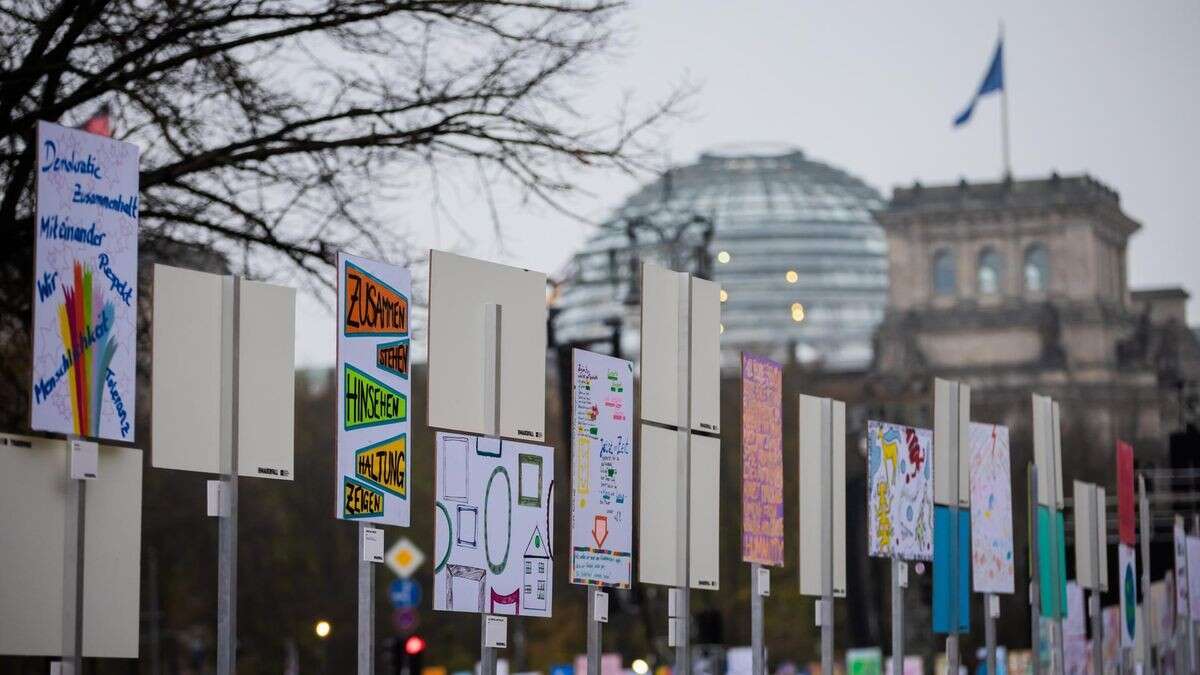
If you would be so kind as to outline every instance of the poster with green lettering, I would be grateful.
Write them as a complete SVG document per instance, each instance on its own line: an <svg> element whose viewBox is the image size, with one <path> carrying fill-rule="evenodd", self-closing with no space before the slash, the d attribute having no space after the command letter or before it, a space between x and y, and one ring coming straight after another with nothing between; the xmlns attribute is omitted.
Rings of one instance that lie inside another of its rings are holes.
<svg viewBox="0 0 1200 675"><path fill-rule="evenodd" d="M405 268L340 252L337 257L338 288L337 353L337 469L335 485L335 513L338 518L407 527L410 522L410 498L411 450L409 440L411 410L409 309L411 294L411 275Z"/></svg>

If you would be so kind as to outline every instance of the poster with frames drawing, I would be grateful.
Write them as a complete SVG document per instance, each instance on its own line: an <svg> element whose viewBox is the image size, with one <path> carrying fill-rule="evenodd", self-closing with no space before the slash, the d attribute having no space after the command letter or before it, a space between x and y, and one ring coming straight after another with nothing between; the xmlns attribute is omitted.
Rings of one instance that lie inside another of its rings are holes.
<svg viewBox="0 0 1200 675"><path fill-rule="evenodd" d="M908 560L932 560L934 528L932 462L933 431L882 422L868 421L868 464L869 554L878 557L897 557Z"/></svg>
<svg viewBox="0 0 1200 675"><path fill-rule="evenodd" d="M553 592L554 459L552 447L458 433L437 432L436 447L434 610L520 616L551 617Z"/></svg>
<svg viewBox="0 0 1200 675"><path fill-rule="evenodd" d="M573 353L572 446L571 485L572 490L570 575L572 583L630 588L632 566L633 492L633 367L631 362L611 356L575 349Z"/></svg>
<svg viewBox="0 0 1200 675"><path fill-rule="evenodd" d="M411 280L409 272L402 267L340 252L337 257L338 288L337 343L337 470L335 474L335 512L338 518L407 527L410 523L410 478L412 469L410 440L411 394L409 357Z"/></svg>
<svg viewBox="0 0 1200 675"><path fill-rule="evenodd" d="M35 430L134 443L138 290L139 150L136 145L47 122L37 123L35 241L31 370L30 423Z"/></svg>

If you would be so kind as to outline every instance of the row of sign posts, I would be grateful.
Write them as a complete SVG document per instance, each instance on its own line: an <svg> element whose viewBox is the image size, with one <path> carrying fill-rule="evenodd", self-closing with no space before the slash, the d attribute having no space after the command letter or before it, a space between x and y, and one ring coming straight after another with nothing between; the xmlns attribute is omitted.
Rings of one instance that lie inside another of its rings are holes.
<svg viewBox="0 0 1200 675"><path fill-rule="evenodd" d="M120 608L131 602L135 629L138 564L123 564L118 584L84 588L113 542L138 552L141 475L137 449L100 447L89 439L133 443L138 204L137 147L43 122L39 127L31 414L32 428L68 436L67 483L60 499L62 540L61 632L32 636L12 628L8 606L28 606L14 589L42 589L45 574L5 585L0 652L63 654L65 672L77 671L82 655L136 656ZM545 441L545 275L433 250L430 257L429 383L426 402L429 425L437 430L433 607L481 614L481 671L493 675L497 649L506 645L506 615L550 617L553 593L554 452ZM293 479L294 289L159 265L154 268L152 466L219 475L209 483L209 514L219 518L218 673L235 672L238 477ZM931 561L934 568L934 630L946 634L950 671L958 667L957 635L969 628L968 575L984 598L989 673L995 671L997 593L1014 593L1008 434L1003 427L970 423L970 390L965 384L936 380L934 432L881 422L868 424L870 553L892 559L893 663L903 664L903 597L909 561ZM712 282L644 263L641 274L639 581L669 586L668 633L680 675L689 673L689 592L719 589L720 387L720 288ZM409 578L424 556L405 538L384 556L382 532L373 525L409 526L411 514L410 274L401 267L339 252L337 260L337 464L334 507L337 518L358 521L358 673L374 672L374 564L387 561L400 576L389 589L398 630L412 630L423 591ZM570 581L588 586L588 670L598 675L608 588L630 588L633 574L633 363L576 349L572 360ZM819 541L799 549L800 593L817 598L823 672L833 672L833 598L845 596L845 405L837 401L799 396L800 541ZM763 598L770 594L770 567L783 565L782 366L748 353L742 360L742 557L751 567L752 672L765 673ZM1033 639L1041 620L1050 621L1056 664L1062 663L1062 619L1066 611L1061 444L1057 403L1033 396L1035 465L1030 472ZM1075 482L1076 578L1092 595L1094 631L1102 634L1098 593L1107 588L1103 488ZM1135 585L1132 448L1118 447L1121 588ZM49 441L4 436L14 466L48 454ZM1124 590L1121 597L1125 645L1132 644L1135 596ZM7 492L25 494L33 469L20 470ZM1143 586L1148 587L1148 537L1142 537ZM114 608L111 622L91 619L96 607ZM17 519L0 516L5 533L21 530ZM1147 532L1149 511L1142 484L1142 529ZM1177 524L1177 575L1182 579L1180 533Z"/></svg>

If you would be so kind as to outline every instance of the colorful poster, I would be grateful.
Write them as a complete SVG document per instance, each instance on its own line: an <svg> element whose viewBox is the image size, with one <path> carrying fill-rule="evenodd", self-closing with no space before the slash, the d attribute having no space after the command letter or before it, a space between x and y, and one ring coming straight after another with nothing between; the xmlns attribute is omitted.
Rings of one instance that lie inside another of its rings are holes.
<svg viewBox="0 0 1200 675"><path fill-rule="evenodd" d="M633 371L632 362L575 348L573 352L574 371L573 394L571 547L571 579L573 583L628 588L631 581L633 510Z"/></svg>
<svg viewBox="0 0 1200 675"><path fill-rule="evenodd" d="M1116 673L1121 663L1120 650L1122 646L1121 608L1116 604L1102 609L1103 632L1102 639L1102 651L1104 662L1104 673Z"/></svg>
<svg viewBox="0 0 1200 675"><path fill-rule="evenodd" d="M970 427L970 471L971 539L973 590L978 593L1013 593L1015 588L1009 437L1007 426L972 423Z"/></svg>
<svg viewBox="0 0 1200 675"><path fill-rule="evenodd" d="M868 462L869 554L878 557L897 557L908 560L933 560L933 490L931 453L933 436L932 431L876 421L868 421Z"/></svg>
<svg viewBox="0 0 1200 675"><path fill-rule="evenodd" d="M1119 525L1119 541L1130 546L1136 546L1134 479L1134 466L1133 449L1131 445L1122 441L1117 441L1116 447L1117 467L1117 482Z"/></svg>
<svg viewBox="0 0 1200 675"><path fill-rule="evenodd" d="M782 365L755 355L742 353L742 560L776 567L784 565L784 541L782 435Z"/></svg>
<svg viewBox="0 0 1200 675"><path fill-rule="evenodd" d="M1174 519L1173 530L1175 585L1175 611L1180 616L1189 616L1189 577L1187 569L1187 545L1183 519L1182 515L1176 515Z"/></svg>
<svg viewBox="0 0 1200 675"><path fill-rule="evenodd" d="M1121 641L1121 647L1133 647L1137 628L1136 616L1137 608L1137 589L1136 554L1133 547L1125 544L1120 544L1118 548L1119 557L1118 594L1120 599Z"/></svg>
<svg viewBox="0 0 1200 675"><path fill-rule="evenodd" d="M1193 621L1200 621L1200 537L1194 536L1186 536L1186 562L1188 573L1188 604L1190 616Z"/></svg>
<svg viewBox="0 0 1200 675"><path fill-rule="evenodd" d="M410 440L411 395L409 353L411 281L409 272L401 267L339 252L337 256L338 290L337 357L337 471L335 475L335 512L338 518L407 527L410 523L410 478L412 470Z"/></svg>
<svg viewBox="0 0 1200 675"><path fill-rule="evenodd" d="M138 300L139 150L136 145L46 122L37 123L35 246L32 338L31 427L35 430L134 443L136 333Z"/></svg>
<svg viewBox="0 0 1200 675"><path fill-rule="evenodd" d="M1037 510L1038 562L1042 616L1048 618L1063 618L1066 614L1066 566L1065 543L1065 525L1063 513L1057 510L1052 510L1045 506L1039 505ZM1053 579L1057 579L1057 584L1053 583Z"/></svg>
<svg viewBox="0 0 1200 675"><path fill-rule="evenodd" d="M847 675L882 675L882 651L878 648L859 648L857 649L847 649L845 653Z"/></svg>
<svg viewBox="0 0 1200 675"><path fill-rule="evenodd" d="M1150 584L1151 603L1154 611L1154 636L1156 644L1168 643L1174 634L1174 580L1172 572L1167 572L1163 579Z"/></svg>
<svg viewBox="0 0 1200 675"><path fill-rule="evenodd" d="M1066 586L1067 608L1067 614L1063 621L1063 635L1074 635L1085 636L1087 631L1084 607L1084 593L1083 588L1073 580L1068 582Z"/></svg>
<svg viewBox="0 0 1200 675"><path fill-rule="evenodd" d="M436 449L434 610L542 617L551 617L553 589L553 537L554 451L551 447L457 433L437 432Z"/></svg>
<svg viewBox="0 0 1200 675"><path fill-rule="evenodd" d="M956 596L958 632L968 632L970 628L970 569L972 557L970 544L971 514L965 507L958 509L957 593L951 593L952 584L951 579L952 564L951 560L952 512L951 507L939 504L935 507L935 517L933 557L933 629L935 633L948 634L953 623L951 611L952 596Z"/></svg>

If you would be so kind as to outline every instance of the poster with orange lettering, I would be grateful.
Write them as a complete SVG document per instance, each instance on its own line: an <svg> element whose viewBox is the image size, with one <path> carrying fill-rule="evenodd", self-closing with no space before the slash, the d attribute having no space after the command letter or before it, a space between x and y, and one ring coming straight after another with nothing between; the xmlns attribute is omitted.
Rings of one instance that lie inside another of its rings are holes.
<svg viewBox="0 0 1200 675"><path fill-rule="evenodd" d="M340 252L337 257L338 282L337 349L337 470L335 476L336 514L337 518L401 526L409 526L411 458L409 435L411 412L410 359L410 322L411 276L405 268Z"/></svg>
<svg viewBox="0 0 1200 675"><path fill-rule="evenodd" d="M784 565L782 437L782 365L752 354L742 353L742 559L747 562L776 566Z"/></svg>

